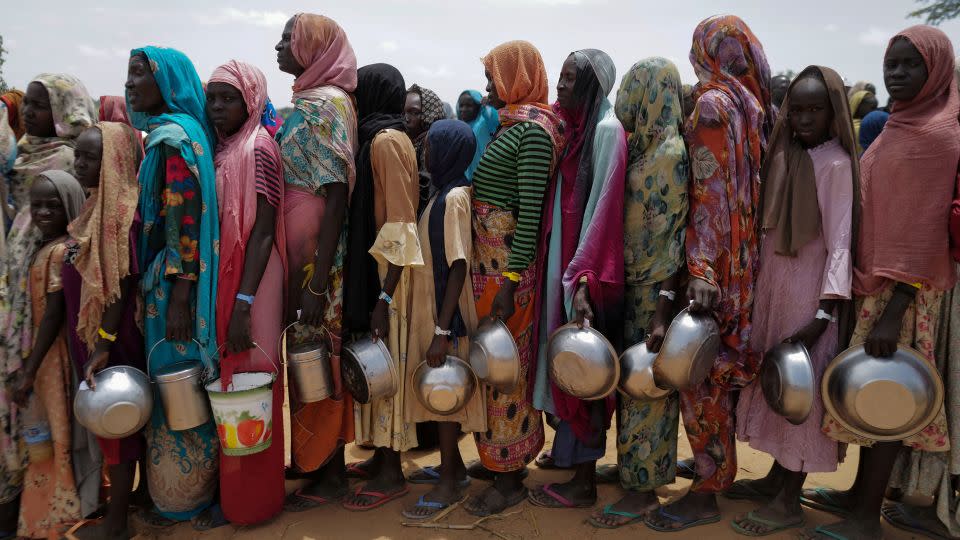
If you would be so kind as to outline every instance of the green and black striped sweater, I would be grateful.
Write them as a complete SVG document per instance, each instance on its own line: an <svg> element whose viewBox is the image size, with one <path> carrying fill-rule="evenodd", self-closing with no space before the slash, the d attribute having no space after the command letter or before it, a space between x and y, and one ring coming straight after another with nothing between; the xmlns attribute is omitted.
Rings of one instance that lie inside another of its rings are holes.
<svg viewBox="0 0 960 540"><path fill-rule="evenodd" d="M514 212L517 217L517 225L507 263L507 271L521 272L527 269L533 261L536 252L544 195L550 179L550 170L553 157L553 141L544 129L532 122L521 122L511 127L490 143L483 155L473 176L474 196L477 200Z"/></svg>

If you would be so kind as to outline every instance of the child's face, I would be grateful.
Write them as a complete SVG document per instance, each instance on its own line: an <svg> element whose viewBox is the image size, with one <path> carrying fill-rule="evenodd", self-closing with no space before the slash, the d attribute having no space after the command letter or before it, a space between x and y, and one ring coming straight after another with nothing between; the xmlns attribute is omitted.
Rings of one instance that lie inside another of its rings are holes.
<svg viewBox="0 0 960 540"><path fill-rule="evenodd" d="M68 223L67 213L62 201L52 181L42 176L35 180L30 189L30 210L32 221L40 230L45 239L50 239L65 235Z"/></svg>
<svg viewBox="0 0 960 540"><path fill-rule="evenodd" d="M74 153L75 158L74 167L78 181L86 189L94 189L99 187L102 153L102 134L99 128L88 128L78 137Z"/></svg>
<svg viewBox="0 0 960 540"><path fill-rule="evenodd" d="M791 129L804 147L811 148L827 141L830 137L830 129L833 119L833 111L826 86L824 82L815 77L805 77L793 84L789 94L789 108L788 112Z"/></svg>

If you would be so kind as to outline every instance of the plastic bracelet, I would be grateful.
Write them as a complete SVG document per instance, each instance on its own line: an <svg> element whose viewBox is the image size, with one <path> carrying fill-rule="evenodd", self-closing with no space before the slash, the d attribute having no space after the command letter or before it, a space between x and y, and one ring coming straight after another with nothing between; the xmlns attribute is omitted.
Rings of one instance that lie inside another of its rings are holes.
<svg viewBox="0 0 960 540"><path fill-rule="evenodd" d="M387 306L388 305L392 304L393 300L393 298L384 291L381 291L380 296L379 294L378 300L382 300L386 302Z"/></svg>
<svg viewBox="0 0 960 540"><path fill-rule="evenodd" d="M316 291L312 289L311 281L308 281L306 287L308 291L309 292L315 296L322 296L326 294L326 290L323 292L316 292Z"/></svg>
<svg viewBox="0 0 960 540"><path fill-rule="evenodd" d="M816 319L825 320L831 322L835 322L836 318L822 309L818 309L815 317Z"/></svg>
<svg viewBox="0 0 960 540"><path fill-rule="evenodd" d="M254 295L248 295L240 293L236 293L236 300L244 302L251 306L253 305L255 297Z"/></svg>
<svg viewBox="0 0 960 540"><path fill-rule="evenodd" d="M582 284L587 284L589 283L589 279L588 276L584 275L579 278L579 283Z"/></svg>
<svg viewBox="0 0 960 540"><path fill-rule="evenodd" d="M98 329L98 335L103 339L110 342L115 342L117 339L117 335L108 333L102 327Z"/></svg>
<svg viewBox="0 0 960 540"><path fill-rule="evenodd" d="M519 283L521 279L520 273L507 271L502 273L502 276L505 277L511 281L515 283Z"/></svg>
<svg viewBox="0 0 960 540"><path fill-rule="evenodd" d="M453 333L452 330L444 330L438 326L435 326L435 335L438 336L442 336L451 337Z"/></svg>
<svg viewBox="0 0 960 540"><path fill-rule="evenodd" d="M671 301L675 301L676 295L675 291L667 290L660 290L659 292L659 296L666 297L666 298Z"/></svg>

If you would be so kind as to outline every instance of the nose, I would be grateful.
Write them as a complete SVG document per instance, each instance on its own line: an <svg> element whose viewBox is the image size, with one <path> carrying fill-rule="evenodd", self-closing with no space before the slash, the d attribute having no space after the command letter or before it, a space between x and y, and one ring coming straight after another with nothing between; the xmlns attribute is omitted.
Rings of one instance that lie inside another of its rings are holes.
<svg viewBox="0 0 960 540"><path fill-rule="evenodd" d="M135 86L133 81L132 78L128 77L124 85L127 90L132 90Z"/></svg>
<svg viewBox="0 0 960 540"><path fill-rule="evenodd" d="M283 41L279 41L275 46L275 50L278 52L279 52L284 48Z"/></svg>

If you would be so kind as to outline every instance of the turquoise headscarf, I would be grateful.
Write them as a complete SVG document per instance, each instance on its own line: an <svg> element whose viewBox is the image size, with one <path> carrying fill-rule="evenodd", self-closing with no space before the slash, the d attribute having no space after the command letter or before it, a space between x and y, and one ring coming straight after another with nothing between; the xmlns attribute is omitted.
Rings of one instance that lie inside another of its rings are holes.
<svg viewBox="0 0 960 540"><path fill-rule="evenodd" d="M474 157L472 162L465 173L467 179L472 181L472 176L478 165L484 151L491 140L496 133L499 127L499 116L497 110L491 106L487 105L482 105L482 94L476 90L465 90L460 97L464 95L469 95L479 108L478 115L473 121L469 123L474 133L477 145ZM457 107L457 117L462 120Z"/></svg>

